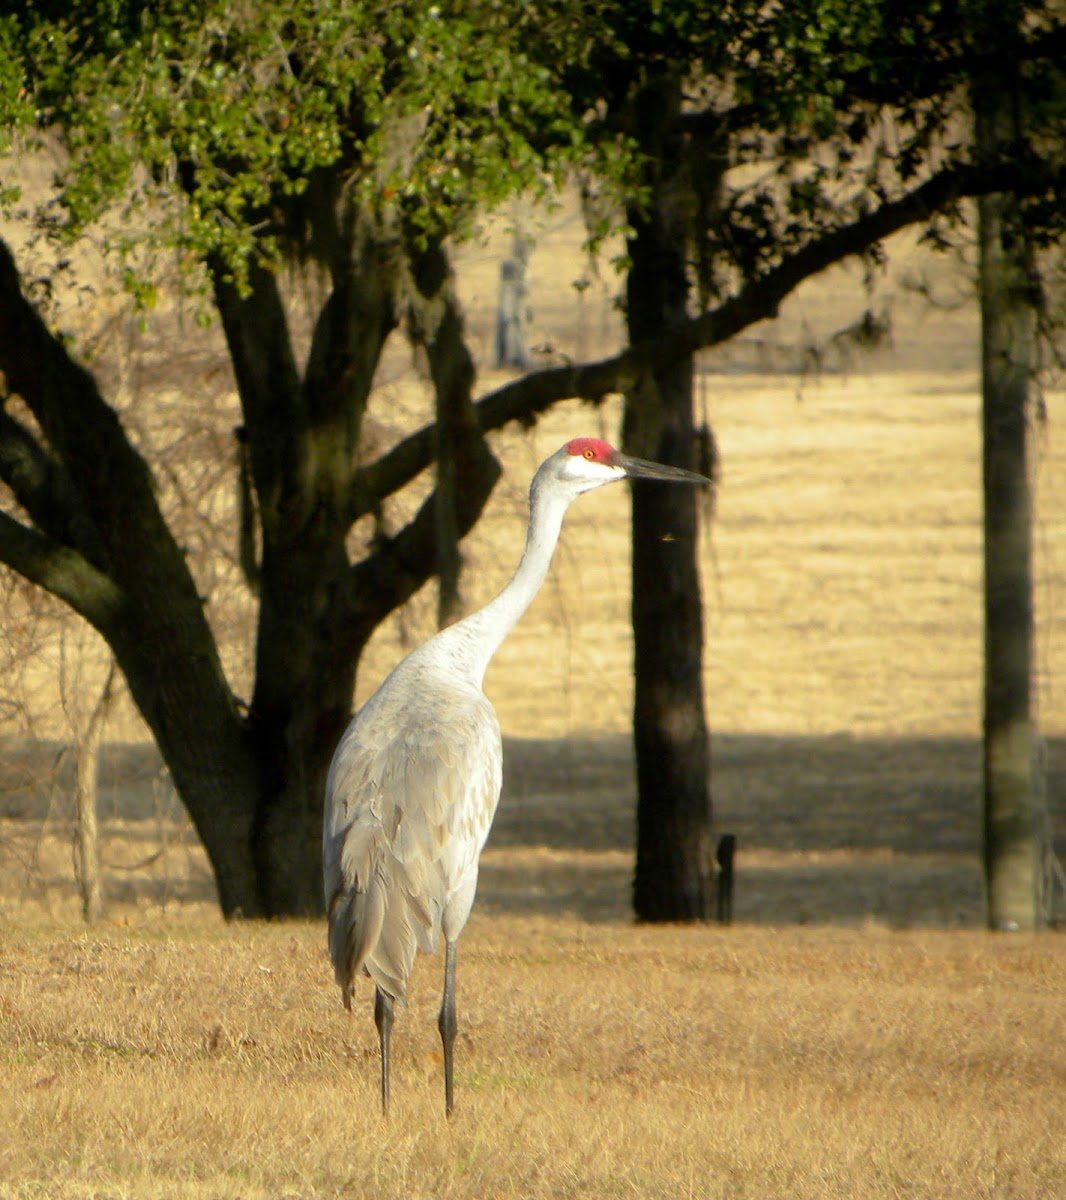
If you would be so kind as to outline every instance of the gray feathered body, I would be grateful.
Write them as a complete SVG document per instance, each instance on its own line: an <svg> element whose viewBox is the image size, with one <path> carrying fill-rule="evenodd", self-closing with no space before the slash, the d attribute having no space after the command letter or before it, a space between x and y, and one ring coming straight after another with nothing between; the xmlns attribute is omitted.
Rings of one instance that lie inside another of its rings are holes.
<svg viewBox="0 0 1066 1200"><path fill-rule="evenodd" d="M433 663L432 642L402 662L356 716L335 753L327 784L324 837L324 882L332 962L348 1007L354 980L362 969L389 995L404 1002L415 953L434 951L441 934L454 941L468 917L476 889L479 856L491 827L502 783L502 740L495 712L478 685L461 678L443 678Z"/></svg>

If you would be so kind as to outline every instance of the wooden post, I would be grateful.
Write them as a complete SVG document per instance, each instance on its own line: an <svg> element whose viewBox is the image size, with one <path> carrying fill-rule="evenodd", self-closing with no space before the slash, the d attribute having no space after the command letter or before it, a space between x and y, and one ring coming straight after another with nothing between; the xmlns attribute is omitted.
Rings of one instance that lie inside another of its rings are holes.
<svg viewBox="0 0 1066 1200"><path fill-rule="evenodd" d="M719 839L716 856L719 869L717 877L717 901L716 912L718 923L727 925L731 924L732 918L734 883L734 860L737 840L735 835L725 834Z"/></svg>

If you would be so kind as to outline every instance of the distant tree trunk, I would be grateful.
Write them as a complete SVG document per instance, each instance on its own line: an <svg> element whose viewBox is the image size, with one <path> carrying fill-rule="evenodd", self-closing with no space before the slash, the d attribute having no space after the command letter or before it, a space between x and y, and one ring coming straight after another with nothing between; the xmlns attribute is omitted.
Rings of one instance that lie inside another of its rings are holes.
<svg viewBox="0 0 1066 1200"><path fill-rule="evenodd" d="M1039 786L1030 703L1033 620L1031 560L1031 508L1027 460L1027 430L1031 373L1030 351L1035 337L1035 294L1033 268L1019 206L1012 197L1000 194L982 197L979 202L980 284L982 337L985 658L984 665L984 739L983 842L988 926L998 930L1033 929L1043 924L1041 885L1045 820L1039 809L1043 789ZM984 75L974 88L978 151L990 159L1019 139L1020 127L1012 89L997 75Z"/></svg>
<svg viewBox="0 0 1066 1200"><path fill-rule="evenodd" d="M528 289L526 281L528 254L528 243L521 234L516 234L510 255L501 263L493 361L494 367L526 370L531 364L526 344L525 331Z"/></svg>
<svg viewBox="0 0 1066 1200"><path fill-rule="evenodd" d="M107 714L111 703L115 664L112 656L105 682L85 728L78 731L75 767L75 791L77 812L76 871L82 902L83 918L88 923L95 923L103 915L103 900L100 879L100 858L98 828L98 774L100 751Z"/></svg>
<svg viewBox="0 0 1066 1200"><path fill-rule="evenodd" d="M678 921L706 919L709 914L711 851L710 750L703 698L702 666L703 636L702 605L696 560L698 492L693 489L635 483L632 490L632 612L635 648L634 738L638 784L637 851L633 906L640 921ZM629 242L631 264L627 284L628 333L632 342L652 338L686 318L689 293L685 205L678 178L657 179L649 208L629 213L633 233ZM693 360L687 358L643 380L626 398L624 442L629 451L677 466L696 468L698 443L693 424ZM667 80L650 95L644 110L652 127L675 127L681 94L677 80ZM677 162L668 147L660 162Z"/></svg>

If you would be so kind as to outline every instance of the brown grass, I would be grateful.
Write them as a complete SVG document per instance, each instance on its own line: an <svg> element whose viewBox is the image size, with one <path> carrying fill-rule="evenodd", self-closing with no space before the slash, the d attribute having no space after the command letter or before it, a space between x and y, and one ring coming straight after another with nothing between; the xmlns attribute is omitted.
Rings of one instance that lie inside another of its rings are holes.
<svg viewBox="0 0 1066 1200"><path fill-rule="evenodd" d="M437 973L421 966L412 1004L395 1031L394 1104L387 1124L377 1113L375 1039L366 995L352 1017L344 1013L324 965L322 929L306 924L229 927L190 908L175 918L81 935L46 926L7 934L0 969L4 1087L0 1107L0 1197L402 1197L407 1198L602 1197L1057 1197L1066 1190L1066 1017L1066 950L1059 938L770 927L651 929L562 917L474 916L460 960L459 1106L453 1122L445 1122L436 1031Z"/></svg>

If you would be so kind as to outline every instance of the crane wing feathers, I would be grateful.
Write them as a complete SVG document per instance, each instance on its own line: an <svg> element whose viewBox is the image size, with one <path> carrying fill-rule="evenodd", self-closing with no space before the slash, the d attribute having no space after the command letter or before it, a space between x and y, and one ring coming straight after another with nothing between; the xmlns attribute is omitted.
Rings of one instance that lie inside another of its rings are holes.
<svg viewBox="0 0 1066 1200"><path fill-rule="evenodd" d="M325 890L329 916L331 957L347 1002L354 978L363 969L391 996L403 1000L416 951L432 952L444 925L454 937L465 921L473 896L478 858L489 831L500 792L502 752L499 727L490 704L478 690L453 689L444 697L439 690L410 699L400 711L380 702L381 692L358 714L338 748L327 783L324 835Z"/></svg>

